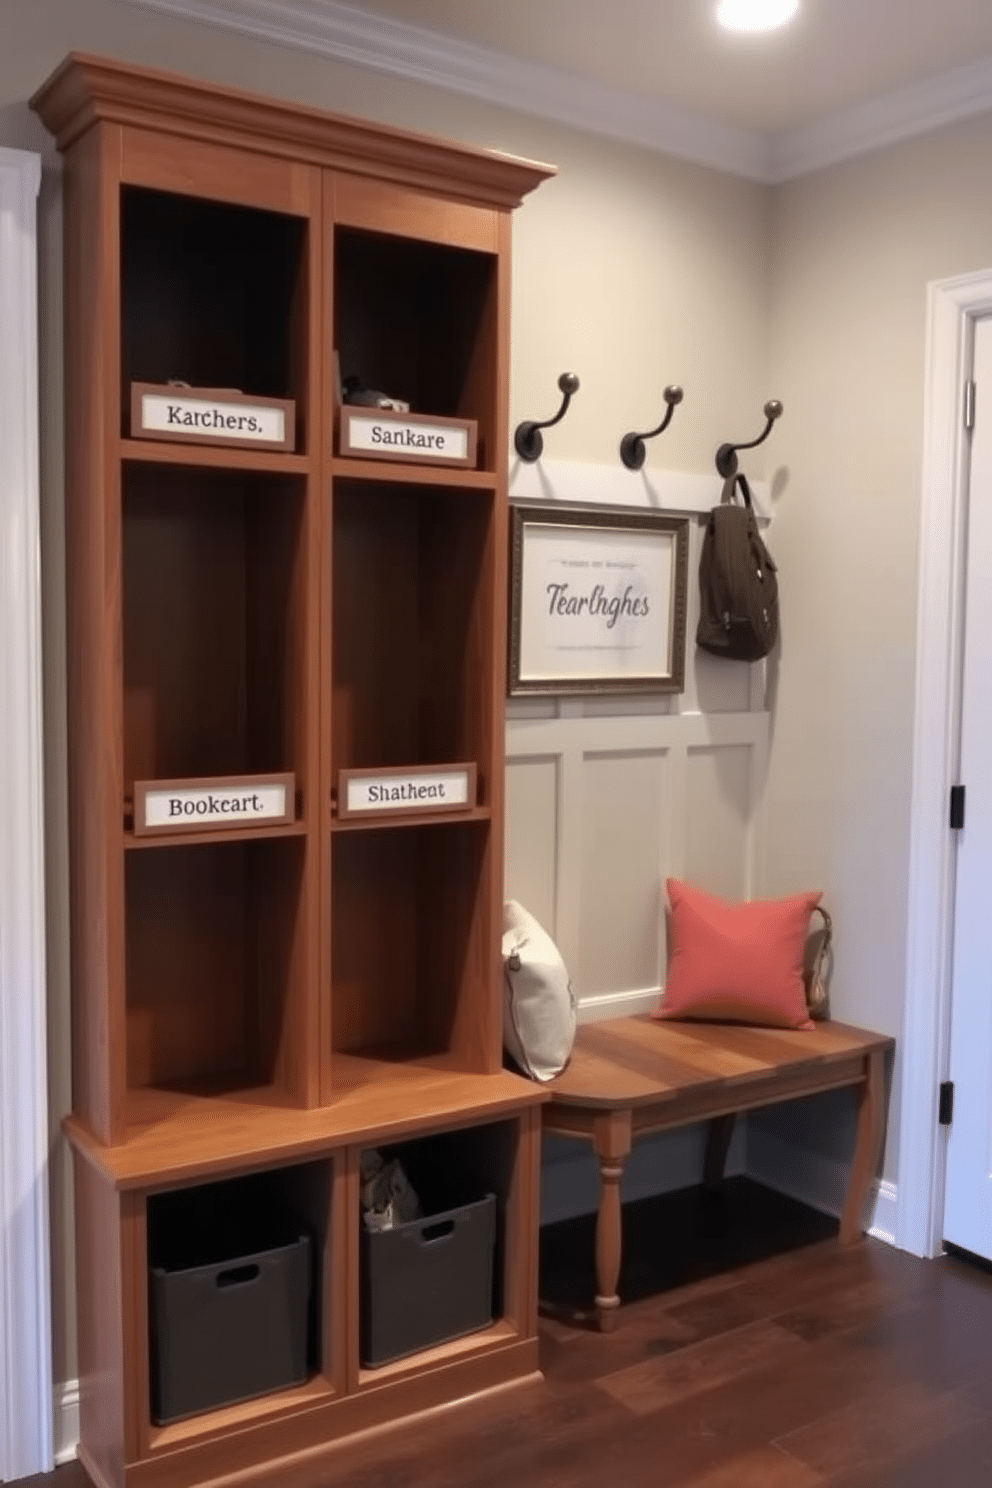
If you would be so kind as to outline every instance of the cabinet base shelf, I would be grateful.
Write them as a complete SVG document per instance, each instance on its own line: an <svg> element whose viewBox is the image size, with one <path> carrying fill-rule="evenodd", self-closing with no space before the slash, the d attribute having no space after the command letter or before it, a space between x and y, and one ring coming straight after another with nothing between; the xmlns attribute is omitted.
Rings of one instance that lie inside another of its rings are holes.
<svg viewBox="0 0 992 1488"><path fill-rule="evenodd" d="M152 1426L148 1437L149 1455L187 1447L213 1437L226 1436L229 1432L256 1426L308 1409L327 1404L339 1396L327 1377L316 1375L303 1384L251 1400L217 1408L165 1426Z"/></svg>
<svg viewBox="0 0 992 1488"><path fill-rule="evenodd" d="M294 1468L306 1467L307 1476L319 1476L322 1464L331 1461L345 1439L358 1433L394 1427L399 1420L419 1419L491 1391L541 1380L536 1339L528 1338L471 1358L462 1357L409 1378L339 1398L279 1420L227 1431L223 1436L128 1463L124 1469L123 1488L184 1488L221 1478L229 1488L244 1481L256 1485L284 1483ZM79 1458L98 1488L117 1488L82 1446Z"/></svg>
<svg viewBox="0 0 992 1488"><path fill-rule="evenodd" d="M199 1093L147 1088L130 1092L127 1119L128 1140L111 1148L100 1143L77 1116L66 1117L65 1133L78 1152L119 1190L165 1186L317 1157L334 1149L359 1143L373 1145L449 1124L464 1125L518 1112L546 1101L547 1091L508 1071L482 1076L454 1070L446 1055L399 1063L354 1055L338 1055L333 1063L333 1089L328 1105L306 1111L290 1104L286 1092L270 1087Z"/></svg>

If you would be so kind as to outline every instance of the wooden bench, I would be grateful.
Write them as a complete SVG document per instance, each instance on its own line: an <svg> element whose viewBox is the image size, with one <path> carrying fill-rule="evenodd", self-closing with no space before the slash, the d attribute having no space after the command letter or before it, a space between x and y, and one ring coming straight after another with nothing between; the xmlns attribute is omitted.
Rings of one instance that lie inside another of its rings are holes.
<svg viewBox="0 0 992 1488"><path fill-rule="evenodd" d="M550 1100L542 1109L543 1131L590 1141L599 1161L600 1187L595 1254L598 1324L605 1332L615 1327L622 1242L620 1179L634 1137L709 1120L704 1177L707 1184L720 1181L736 1114L832 1089L854 1087L858 1101L855 1146L840 1226L840 1241L849 1242L861 1235L867 1201L880 1153L885 1121L885 1057L895 1040L836 1022L824 1022L807 1031L763 1029L724 1024L656 1021L645 1015L581 1026L568 1067L549 1084Z"/></svg>

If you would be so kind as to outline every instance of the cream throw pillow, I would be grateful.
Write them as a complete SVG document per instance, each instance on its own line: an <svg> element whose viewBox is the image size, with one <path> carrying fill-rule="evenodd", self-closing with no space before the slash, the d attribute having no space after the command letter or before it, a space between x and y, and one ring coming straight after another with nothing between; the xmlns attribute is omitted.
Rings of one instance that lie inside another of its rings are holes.
<svg viewBox="0 0 992 1488"><path fill-rule="evenodd" d="M566 967L552 938L523 906L512 900L504 904L502 948L504 976L503 1023L505 1048L522 1071L538 1081L550 1080L563 1069L571 1053L577 1025L576 1005Z"/></svg>

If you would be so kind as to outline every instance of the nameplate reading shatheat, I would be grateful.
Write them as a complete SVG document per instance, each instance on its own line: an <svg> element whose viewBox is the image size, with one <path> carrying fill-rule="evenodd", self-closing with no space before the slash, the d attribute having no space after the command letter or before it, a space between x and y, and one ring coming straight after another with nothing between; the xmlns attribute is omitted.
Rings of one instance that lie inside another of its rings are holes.
<svg viewBox="0 0 992 1488"><path fill-rule="evenodd" d="M135 782L134 835L168 832L227 831L233 829L293 822L295 809L295 777L291 774Z"/></svg>
<svg viewBox="0 0 992 1488"><path fill-rule="evenodd" d="M343 771L339 772L338 818L378 815L412 815L471 809L475 804L476 768L473 763L408 770L372 771Z"/></svg>
<svg viewBox="0 0 992 1488"><path fill-rule="evenodd" d="M249 397L232 390L195 388L167 385L132 384L131 432L133 437L197 443L231 445L236 447L290 450L294 447L295 406L291 400Z"/></svg>
<svg viewBox="0 0 992 1488"><path fill-rule="evenodd" d="M413 461L471 467L476 466L476 421L397 413L344 404L341 409L340 454L386 460Z"/></svg>

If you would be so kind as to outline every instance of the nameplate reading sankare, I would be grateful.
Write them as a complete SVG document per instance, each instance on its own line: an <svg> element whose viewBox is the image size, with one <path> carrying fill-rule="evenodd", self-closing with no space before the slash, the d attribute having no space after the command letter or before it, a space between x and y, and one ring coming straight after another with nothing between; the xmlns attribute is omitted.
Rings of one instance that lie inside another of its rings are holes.
<svg viewBox="0 0 992 1488"><path fill-rule="evenodd" d="M135 782L134 830L136 835L160 832L216 831L292 822L295 810L295 780L292 774L214 778L206 780L180 780Z"/></svg>
<svg viewBox="0 0 992 1488"><path fill-rule="evenodd" d="M473 763L400 771L341 771L339 776L338 815L343 818L361 815L386 814L432 814L439 811L466 810L475 805L476 768Z"/></svg>
<svg viewBox="0 0 992 1488"><path fill-rule="evenodd" d="M289 400L249 397L232 390L207 389L165 385L132 384L132 437L214 444L224 444L244 448L293 449L295 405Z"/></svg>
<svg viewBox="0 0 992 1488"><path fill-rule="evenodd" d="M436 418L411 414L402 414L359 407L342 406L340 454L370 458L475 467L477 423L471 420Z"/></svg>

